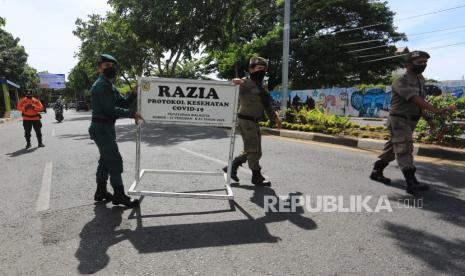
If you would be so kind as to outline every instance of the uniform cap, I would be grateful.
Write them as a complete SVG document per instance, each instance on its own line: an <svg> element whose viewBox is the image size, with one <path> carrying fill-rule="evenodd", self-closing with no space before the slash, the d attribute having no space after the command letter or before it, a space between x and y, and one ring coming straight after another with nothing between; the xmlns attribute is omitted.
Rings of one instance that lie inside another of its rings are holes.
<svg viewBox="0 0 465 276"><path fill-rule="evenodd" d="M98 60L98 64L100 64L104 62L111 62L118 66L119 66L119 64L117 60L112 56L108 54L100 54Z"/></svg>
<svg viewBox="0 0 465 276"><path fill-rule="evenodd" d="M263 65L267 67L268 63L267 65L267 60L265 58L259 57L253 57L250 59L249 66L252 67L258 65Z"/></svg>
<svg viewBox="0 0 465 276"><path fill-rule="evenodd" d="M407 62L411 62L415 59L419 57L421 57L429 59L430 57L430 56L427 52L421 51L413 51L409 53L408 53L406 57L406 60Z"/></svg>

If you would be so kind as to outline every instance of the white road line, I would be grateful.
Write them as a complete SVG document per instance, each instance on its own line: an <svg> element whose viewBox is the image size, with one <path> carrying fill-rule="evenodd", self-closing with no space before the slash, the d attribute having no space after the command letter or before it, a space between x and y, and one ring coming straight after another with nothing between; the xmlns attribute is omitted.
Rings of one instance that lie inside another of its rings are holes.
<svg viewBox="0 0 465 276"><path fill-rule="evenodd" d="M179 148L179 149L186 152L191 154L214 162L223 165L227 165L227 162L222 161L218 159L211 157L195 152L192 151L182 147ZM239 167L239 170L243 173L251 175L252 174L250 170L247 170L241 167Z"/></svg>
<svg viewBox="0 0 465 276"><path fill-rule="evenodd" d="M49 209L50 194L52 178L52 162L47 162L45 165L44 172L43 174L41 187L37 200L36 207L36 211L39 212L44 211Z"/></svg>
<svg viewBox="0 0 465 276"><path fill-rule="evenodd" d="M51 136L54 137L55 135L55 129L52 129L52 131Z"/></svg>

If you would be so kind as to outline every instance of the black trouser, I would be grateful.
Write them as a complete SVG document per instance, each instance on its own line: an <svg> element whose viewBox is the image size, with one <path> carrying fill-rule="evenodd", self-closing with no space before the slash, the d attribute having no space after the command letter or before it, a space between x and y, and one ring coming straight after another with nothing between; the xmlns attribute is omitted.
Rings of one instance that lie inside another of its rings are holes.
<svg viewBox="0 0 465 276"><path fill-rule="evenodd" d="M37 139L41 144L42 140L42 136L41 129L42 125L40 120L23 120L23 125L25 132L25 137L27 142L30 143L31 131L33 127L35 132L36 133Z"/></svg>

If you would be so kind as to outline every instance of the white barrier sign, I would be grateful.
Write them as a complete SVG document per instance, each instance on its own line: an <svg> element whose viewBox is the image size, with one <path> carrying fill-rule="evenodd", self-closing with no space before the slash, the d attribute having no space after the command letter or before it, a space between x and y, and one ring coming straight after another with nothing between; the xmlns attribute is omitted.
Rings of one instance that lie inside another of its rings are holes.
<svg viewBox="0 0 465 276"><path fill-rule="evenodd" d="M215 126L233 126L235 111L237 107L238 95L238 88L230 82L198 80L158 78L140 78L140 111L142 116L146 121L194 125Z"/></svg>

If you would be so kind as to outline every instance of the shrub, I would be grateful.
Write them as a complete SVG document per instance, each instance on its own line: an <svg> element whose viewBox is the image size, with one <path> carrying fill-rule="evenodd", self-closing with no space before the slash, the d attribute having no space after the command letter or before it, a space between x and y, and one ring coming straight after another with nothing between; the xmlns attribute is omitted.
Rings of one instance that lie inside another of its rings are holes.
<svg viewBox="0 0 465 276"><path fill-rule="evenodd" d="M431 104L438 108L445 108L453 103L457 106L457 110L443 115L442 116L436 115L432 118L436 127L430 131L427 122L422 119L419 122L416 129L417 139L421 141L432 142L436 142L440 143L445 141L445 138L455 139L465 134L465 130L459 125L453 122L457 120L465 119L465 98L457 98L449 96L429 96L427 99Z"/></svg>

